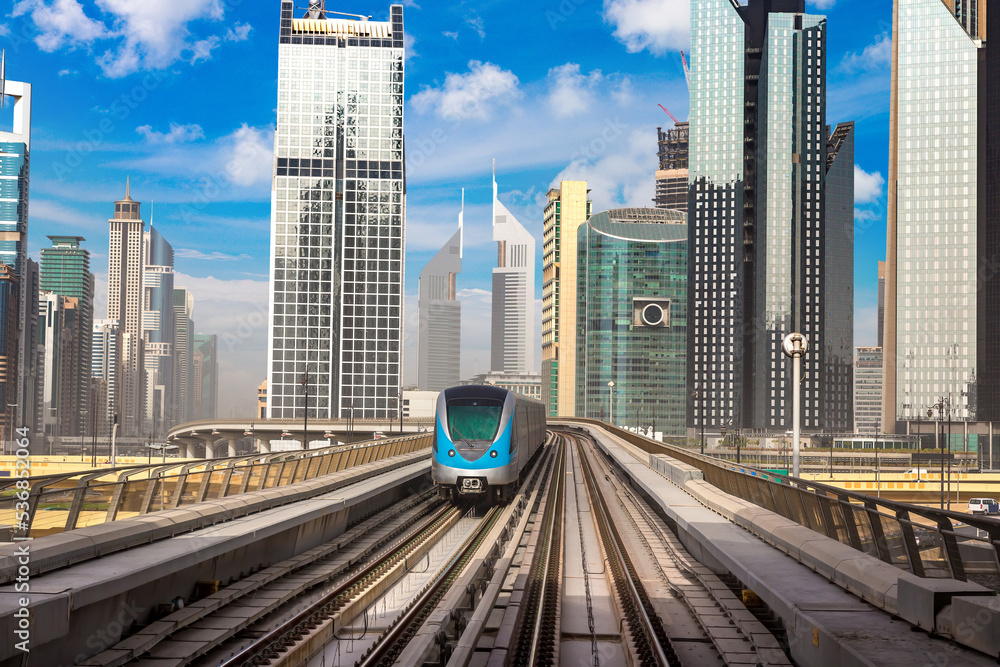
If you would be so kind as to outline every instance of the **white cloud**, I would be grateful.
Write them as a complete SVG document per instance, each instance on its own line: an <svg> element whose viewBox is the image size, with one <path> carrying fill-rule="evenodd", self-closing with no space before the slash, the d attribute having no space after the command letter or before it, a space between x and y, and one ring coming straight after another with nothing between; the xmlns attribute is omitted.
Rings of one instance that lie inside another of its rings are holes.
<svg viewBox="0 0 1000 667"><path fill-rule="evenodd" d="M273 147L273 134L266 131L244 124L226 139L228 150L224 155L226 158L225 171L237 185L250 186L269 183L272 177Z"/></svg>
<svg viewBox="0 0 1000 667"><path fill-rule="evenodd" d="M686 0L604 0L604 19L615 27L614 36L625 45L629 52L638 52L647 49L655 54L662 54L671 50L687 48L690 40L690 3Z"/></svg>
<svg viewBox="0 0 1000 667"><path fill-rule="evenodd" d="M481 39L485 39L486 34L483 19L474 13L470 17L466 18L466 22L478 35Z"/></svg>
<svg viewBox="0 0 1000 667"><path fill-rule="evenodd" d="M0 24L0 36L6 36L10 34L10 27L6 24Z"/></svg>
<svg viewBox="0 0 1000 667"><path fill-rule="evenodd" d="M30 216L32 221L50 223L45 225L46 230L59 229L97 229L103 232L107 230L107 222L101 218L90 215L51 200L42 199L32 196L30 207Z"/></svg>
<svg viewBox="0 0 1000 667"><path fill-rule="evenodd" d="M453 120L461 120L470 118L485 119L491 116L491 108L509 104L519 96L518 79L511 71L502 69L496 65L473 60L469 62L469 72L464 74L447 73L444 85L439 88L426 88L412 97L411 102L414 108L421 114L433 109L439 117Z"/></svg>
<svg viewBox="0 0 1000 667"><path fill-rule="evenodd" d="M807 4L819 10L824 11L831 9L835 4L835 0L807 0Z"/></svg>
<svg viewBox="0 0 1000 667"><path fill-rule="evenodd" d="M64 69L63 69L58 72L58 76L62 77L63 76L74 75L78 73L76 70Z"/></svg>
<svg viewBox="0 0 1000 667"><path fill-rule="evenodd" d="M234 26L227 30L225 37L226 41L239 42L248 40L249 36L253 29L252 26L246 23L237 22Z"/></svg>
<svg viewBox="0 0 1000 667"><path fill-rule="evenodd" d="M151 144L172 144L189 142L204 138L204 133L201 127L196 124L182 125L175 123L170 123L170 128L168 132L164 133L158 132L153 130L151 125L144 125L136 128L136 132L141 135Z"/></svg>
<svg viewBox="0 0 1000 667"><path fill-rule="evenodd" d="M206 61L210 59L212 51L220 45L221 41L218 36L212 35L205 39L195 41L190 48L191 53L189 61L191 65L201 61Z"/></svg>
<svg viewBox="0 0 1000 667"><path fill-rule="evenodd" d="M221 261L225 262L232 261L238 261L252 259L249 255L245 254L235 255L230 255L217 251L206 253L193 249L185 249L175 249L175 258L180 259L192 259L202 261Z"/></svg>
<svg viewBox="0 0 1000 667"><path fill-rule="evenodd" d="M53 52L65 46L71 48L78 46L91 44L95 40L110 36L109 32L104 24L85 15L83 8L77 0L55 0L50 4L46 4L44 0L17 0L14 5L12 16L30 15L39 33L35 38L35 43L42 51Z"/></svg>
<svg viewBox="0 0 1000 667"><path fill-rule="evenodd" d="M445 36L457 41L459 37L459 33L457 32L448 31L444 31L441 33Z"/></svg>
<svg viewBox="0 0 1000 667"><path fill-rule="evenodd" d="M405 32L403 40L404 46L404 58L407 63L413 58L419 56L419 53L414 49L416 38L411 33Z"/></svg>
<svg viewBox="0 0 1000 667"><path fill-rule="evenodd" d="M551 112L555 117L560 119L586 113L593 103L593 92L595 88L602 80L602 74L598 69L587 75L583 75L579 64L573 63L569 63L549 70L548 76L551 83L551 88L548 99L548 104Z"/></svg>
<svg viewBox="0 0 1000 667"><path fill-rule="evenodd" d="M892 46L892 39L888 32L884 32L876 36L874 43L866 46L860 54L856 52L848 52L841 61L840 68L849 73L861 70L869 70L881 68L889 64L891 60Z"/></svg>
<svg viewBox="0 0 1000 667"><path fill-rule="evenodd" d="M616 134L613 125L609 125L601 136L595 138L588 146L588 154L575 159L552 180L551 187L557 187L560 180L587 180L595 212L618 207L631 206L645 207L650 206L654 193L655 152L650 149L650 132L644 128Z"/></svg>
<svg viewBox="0 0 1000 667"><path fill-rule="evenodd" d="M865 204L874 203L880 199L882 195L882 189L885 184L885 180L879 171L870 173L866 172L857 165L854 166L855 204Z"/></svg>

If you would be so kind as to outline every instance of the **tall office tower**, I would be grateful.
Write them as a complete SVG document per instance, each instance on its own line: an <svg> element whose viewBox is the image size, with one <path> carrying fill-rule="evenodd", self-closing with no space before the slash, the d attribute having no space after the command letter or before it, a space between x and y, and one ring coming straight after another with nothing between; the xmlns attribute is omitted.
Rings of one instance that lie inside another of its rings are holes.
<svg viewBox="0 0 1000 667"><path fill-rule="evenodd" d="M144 351L145 382L146 392L145 396L144 429L146 433L163 434L177 422L173 414L174 402L174 338L175 334L174 299L173 248L151 224L149 230L143 234L143 249L144 267L143 290L142 331Z"/></svg>
<svg viewBox="0 0 1000 667"><path fill-rule="evenodd" d="M95 320L93 325L92 346L92 377L95 381L94 414L89 425L100 438L109 436L111 426L116 415L120 414L120 385L123 374L123 339L122 332L117 320Z"/></svg>
<svg viewBox="0 0 1000 667"><path fill-rule="evenodd" d="M65 437L81 435L81 411L77 377L80 364L80 343L78 334L82 312L79 299L42 290L38 303L40 335L44 347L42 420L42 431L48 437Z"/></svg>
<svg viewBox="0 0 1000 667"><path fill-rule="evenodd" d="M193 395L191 391L194 325L193 320L194 300L192 295L186 288L174 288L173 295L174 321L175 326L174 343L174 403L173 414L175 423L184 423L191 420L190 416L193 409Z"/></svg>
<svg viewBox="0 0 1000 667"><path fill-rule="evenodd" d="M885 310L886 265L885 261L878 261L878 307L877 315L878 319L877 332L877 347L882 348L884 344Z"/></svg>
<svg viewBox="0 0 1000 667"><path fill-rule="evenodd" d="M658 155L659 165L655 175L655 192L654 203L656 208L676 210L687 212L688 208L689 174L689 122L677 122L673 128L664 132L661 128L657 128L658 136Z"/></svg>
<svg viewBox="0 0 1000 667"><path fill-rule="evenodd" d="M462 195L462 210L459 215L458 229L421 272L419 277L418 370L418 387L423 390L440 391L458 384L460 377L461 327L461 304L457 298L456 278L462 269L464 209L464 189Z"/></svg>
<svg viewBox="0 0 1000 667"><path fill-rule="evenodd" d="M25 328L21 334L19 356L22 381L18 394L23 400L18 401L23 404L23 409L17 408L21 416L17 424L27 427L30 432L41 433L42 400L44 361L44 347L40 344L39 333L39 315L37 307L27 307L25 311ZM39 304L40 274L39 265L34 261L28 258L22 279L28 283L22 291L30 304Z"/></svg>
<svg viewBox="0 0 1000 667"><path fill-rule="evenodd" d="M15 279L19 290L16 302L16 310L10 311L0 307L0 330L7 331L10 327L5 319L10 313L16 317L13 325L14 339L5 343L11 345L4 354L8 359L8 369L14 374L11 378L0 377L6 391L0 406L9 404L15 407L2 410L5 414L10 412L13 420L19 424L23 423L24 412L27 408L27 401L19 399L19 388L24 385L27 365L16 363L23 346L22 334L25 330L29 310L35 306L28 304L26 290L28 283L21 278L27 259L27 248L31 123L31 84L0 78L0 108L4 105L8 96L14 99L12 131L0 127L0 261L8 267L4 280ZM5 61L0 68L5 69Z"/></svg>
<svg viewBox="0 0 1000 667"><path fill-rule="evenodd" d="M89 409L91 369L91 354L93 319L94 275L89 271L90 261L90 252L80 246L85 238L73 236L48 236L53 246L41 250L40 290L77 299L78 305L75 315L75 324L72 330L74 355L73 365L63 379L66 390L74 393L74 399L63 408L72 412L68 419L75 420L76 427L63 435L82 435L90 432L86 427Z"/></svg>
<svg viewBox="0 0 1000 667"><path fill-rule="evenodd" d="M217 335L196 334L194 337L193 370L194 413L191 419L212 419L217 417L218 393L218 372Z"/></svg>
<svg viewBox="0 0 1000 667"><path fill-rule="evenodd" d="M882 349L878 347L858 347L854 373L854 432L859 435L874 436L881 435L883 358Z"/></svg>
<svg viewBox="0 0 1000 667"><path fill-rule="evenodd" d="M13 429L23 423L16 419L20 401L18 396L17 385L19 381L19 361L18 346L19 340L17 323L20 306L19 302L21 291L18 278L12 266L0 262L0 428L5 442L11 439Z"/></svg>
<svg viewBox="0 0 1000 667"><path fill-rule="evenodd" d="M575 387L578 416L600 419L633 428L651 429L670 435L683 436L685 427L685 401L687 298L687 253L688 239L684 212L651 208L626 208L596 213L579 230L577 245L577 381Z"/></svg>
<svg viewBox="0 0 1000 667"><path fill-rule="evenodd" d="M842 229L849 185L842 179L853 158L851 125L838 126L829 137L825 122L825 17L804 14L803 0L751 0L745 7L726 0L693 0L692 13L690 156L689 271L690 334L688 341L688 386L700 389L706 405L705 415L695 414L693 398L689 396L689 424L782 429L791 422L791 363L780 353L781 338L795 330L808 336L811 351L804 364L802 425L810 429L847 427L851 419L851 384L838 372L831 377L824 362L854 348L839 338L833 344L824 338L839 329L827 319L852 310L852 292L834 292L848 281L848 269L831 261L853 253L853 228ZM830 179L837 181L836 191L826 192Z"/></svg>
<svg viewBox="0 0 1000 667"><path fill-rule="evenodd" d="M894 3L890 113L884 353L883 422L888 433L906 429L902 422L916 421L931 406L945 400L952 420L988 422L1000 419L1000 348L995 340L1000 321L1000 232L1000 160L998 156L1000 125L1000 42L987 38L987 2L935 2L931 0L898 0Z"/></svg>
<svg viewBox="0 0 1000 667"><path fill-rule="evenodd" d="M542 372L542 401L546 404L548 416L576 416L576 386L577 231L590 218L591 208L586 181L562 181L559 188L553 188L548 193L548 202L544 212L543 235Z"/></svg>
<svg viewBox="0 0 1000 667"><path fill-rule="evenodd" d="M534 373L535 353L535 275L536 271L535 240L531 233L526 230L499 200L494 163L493 188L493 239L498 245L498 266L493 270L492 305L491 371L512 374Z"/></svg>
<svg viewBox="0 0 1000 667"><path fill-rule="evenodd" d="M300 418L306 413L302 377L308 376L309 415L319 418L343 418L351 411L363 418L387 418L395 413L394 403L401 387L405 196L403 145L403 6L392 4L387 22L326 16L324 2L311 2L306 18L296 18L294 1L282 0L280 21L277 123L272 201L270 336L268 345L269 417Z"/></svg>
<svg viewBox="0 0 1000 667"><path fill-rule="evenodd" d="M118 321L122 336L122 375L118 390L118 420L121 436L144 436L141 429L145 405L143 349L142 337L143 275L143 238L145 225L140 216L140 203L130 198L130 187L127 181L125 198L115 203L115 216L110 221L107 319Z"/></svg>

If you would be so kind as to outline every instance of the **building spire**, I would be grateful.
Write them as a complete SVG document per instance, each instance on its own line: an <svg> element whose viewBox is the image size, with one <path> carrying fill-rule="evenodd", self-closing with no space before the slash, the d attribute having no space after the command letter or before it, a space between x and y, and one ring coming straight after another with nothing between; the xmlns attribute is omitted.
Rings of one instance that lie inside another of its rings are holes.
<svg viewBox="0 0 1000 667"><path fill-rule="evenodd" d="M127 175L126 190L125 200L131 199L130 194L130 177L131 176Z"/></svg>

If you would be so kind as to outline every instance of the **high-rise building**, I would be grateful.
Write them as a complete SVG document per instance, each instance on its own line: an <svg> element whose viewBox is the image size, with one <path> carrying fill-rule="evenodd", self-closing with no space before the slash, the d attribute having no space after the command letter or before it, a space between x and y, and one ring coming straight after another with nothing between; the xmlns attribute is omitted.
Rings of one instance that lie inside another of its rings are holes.
<svg viewBox="0 0 1000 667"><path fill-rule="evenodd" d="M655 175L655 192L654 203L656 208L684 211L686 213L688 209L689 175L689 122L677 122L673 128L665 131L658 127L658 169Z"/></svg>
<svg viewBox="0 0 1000 667"><path fill-rule="evenodd" d="M13 267L0 262L0 428L5 442L11 439L14 428L23 423L16 419L19 404L24 401L18 400L19 364L18 346L19 342L17 323L20 307L19 302L21 291L18 279Z"/></svg>
<svg viewBox="0 0 1000 667"><path fill-rule="evenodd" d="M173 415L175 423L183 423L190 421L193 408L193 395L191 390L194 331L193 315L194 301L192 294L186 288L175 288L173 292L174 322L175 326L174 343L174 402Z"/></svg>
<svg viewBox="0 0 1000 667"><path fill-rule="evenodd" d="M1000 91L1000 44L987 37L987 2L934 2L930 0L894 1L890 111L885 289L883 425L888 433L905 430L904 422L917 421L931 405L944 402L952 420L988 422L1000 419L1000 349L995 340L1000 322L1000 198Z"/></svg>
<svg viewBox="0 0 1000 667"><path fill-rule="evenodd" d="M858 347L854 373L854 432L860 435L873 436L882 435L882 383L883 361L882 349L878 347Z"/></svg>
<svg viewBox="0 0 1000 667"><path fill-rule="evenodd" d="M258 398L257 405L257 418L265 419L267 415L267 380L265 379L258 387L257 394Z"/></svg>
<svg viewBox="0 0 1000 667"><path fill-rule="evenodd" d="M683 212L651 208L614 209L593 215L578 231L577 287L577 377L576 390L577 416L600 419L635 428L650 429L679 437L685 434L686 377L688 236Z"/></svg>
<svg viewBox="0 0 1000 667"><path fill-rule="evenodd" d="M18 424L28 428L30 432L37 433L42 431L41 423L44 381L44 346L40 341L39 315L37 307L30 307L25 309L25 328L21 333L19 358L20 362L22 383L18 394L23 407L16 410L22 414ZM39 265L34 261L28 258L22 279L28 283L22 291L30 304L38 304L40 292L40 274Z"/></svg>
<svg viewBox="0 0 1000 667"><path fill-rule="evenodd" d="M498 266L493 270L492 307L491 371L511 374L535 372L535 276L536 272L535 239L507 209L499 200L494 165L493 188L493 239L498 245Z"/></svg>
<svg viewBox="0 0 1000 667"><path fill-rule="evenodd" d="M280 20L278 92L272 208L268 416L298 419L306 413L302 377L308 376L309 415L319 418L343 418L351 411L363 418L389 418L401 388L405 196L403 145L404 42L402 5L391 5L389 21L358 20L342 14L327 17L323 2L311 2L306 16L297 18L294 1L282 0Z"/></svg>
<svg viewBox="0 0 1000 667"><path fill-rule="evenodd" d="M41 250L40 289L54 294L75 298L77 302L73 326L69 334L73 337L73 361L66 374L61 378L66 391L73 394L73 398L61 408L65 412L72 412L62 418L75 422L74 427L58 435L77 436L90 432L87 428L90 396L92 331L93 321L94 276L90 271L90 252L80 246L85 238L74 236L48 236L53 246Z"/></svg>
<svg viewBox="0 0 1000 667"><path fill-rule="evenodd" d="M115 417L120 413L120 385L123 374L123 339L122 332L117 320L105 320L94 320L92 339L92 377L95 382L94 413L90 425L99 437L108 437Z"/></svg>
<svg viewBox="0 0 1000 667"><path fill-rule="evenodd" d="M40 334L44 348L42 413L41 418L43 435L57 438L81 435L81 413L79 385L80 355L79 329L81 325L82 313L79 299L42 290L38 302ZM89 374L86 385L89 390Z"/></svg>
<svg viewBox="0 0 1000 667"><path fill-rule="evenodd" d="M577 231L590 218L591 208L586 181L561 181L559 188L553 188L547 193L548 201L544 212L543 237L542 367L542 400L547 406L548 416L576 416L576 375L577 243Z"/></svg>
<svg viewBox="0 0 1000 667"><path fill-rule="evenodd" d="M784 428L791 423L791 362L781 355L782 337L797 330L809 339L811 352L806 358L801 422L806 429L849 429L852 421L851 370L854 343L850 331L853 291L842 289L850 283L851 265L835 260L853 256L853 224L845 224L853 199L852 182L845 174L853 172L853 127L841 124L830 134L825 123L826 18L804 13L804 0L751 0L745 7L726 0L694 0L692 6L691 103L690 135L689 288L688 386L705 398L704 416L689 397L689 425L731 425L738 428Z"/></svg>
<svg viewBox="0 0 1000 667"><path fill-rule="evenodd" d="M882 348L884 344L885 310L886 262L882 261L878 261L878 295L877 316L878 320L877 329L877 347Z"/></svg>
<svg viewBox="0 0 1000 667"><path fill-rule="evenodd" d="M459 215L458 229L420 273L418 305L419 312L418 329L418 387L423 390L440 391L458 384L460 377L461 327L461 304L457 297L457 276L461 271L463 249L464 195L463 189L462 210Z"/></svg>
<svg viewBox="0 0 1000 667"><path fill-rule="evenodd" d="M143 234L143 256L144 262L142 330L145 376L144 431L153 435L162 434L177 423L173 414L174 402L174 372L175 368L174 349L175 324L174 317L174 276L173 272L174 252L172 247L151 224L149 230Z"/></svg>
<svg viewBox="0 0 1000 667"><path fill-rule="evenodd" d="M217 417L218 395L218 378L217 335L196 334L194 338L193 369L193 420L204 419L213 419Z"/></svg>
<svg viewBox="0 0 1000 667"><path fill-rule="evenodd" d="M24 344L22 336L27 324L28 312L35 306L27 301L26 288L30 286L28 281L22 279L27 260L27 247L31 129L31 84L0 78L0 106L4 106L7 96L14 99L13 122L10 132L0 127L0 262L8 267L3 279L16 281L19 291L16 297L15 311L0 307L0 331L12 330L14 338L3 344L8 346L2 356L7 356L7 369L14 375L6 378L0 370L0 383L5 387L3 401L0 406L7 405L2 411L17 423L22 424L25 410L29 409L27 400L20 400L19 391L24 384L29 365L17 363ZM5 319L9 314L15 317L12 328Z"/></svg>
<svg viewBox="0 0 1000 667"><path fill-rule="evenodd" d="M123 436L143 436L141 428L145 409L144 370L142 332L143 282L143 237L145 225L140 216L140 203L130 198L130 187L127 181L125 198L115 203L115 214L110 223L107 319L118 321L122 337L122 375L117 389L120 431Z"/></svg>

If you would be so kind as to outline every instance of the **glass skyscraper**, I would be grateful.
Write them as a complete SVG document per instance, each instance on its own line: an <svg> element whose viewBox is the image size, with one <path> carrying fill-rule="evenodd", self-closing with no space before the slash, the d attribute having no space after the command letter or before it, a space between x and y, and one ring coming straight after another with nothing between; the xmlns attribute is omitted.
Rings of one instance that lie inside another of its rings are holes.
<svg viewBox="0 0 1000 667"><path fill-rule="evenodd" d="M395 414L394 402L400 392L405 190L403 146L404 45L402 5L392 5L388 21L372 21L326 11L322 2L311 2L304 16L296 16L295 2L282 0L280 12L277 123L272 201L268 415L273 418L302 418L308 393L309 415L316 418L358 417L383 419Z"/></svg>
<svg viewBox="0 0 1000 667"><path fill-rule="evenodd" d="M174 288L174 251L171 245L151 224L149 230L143 234L144 249L142 331L146 377L145 417L144 426L147 434L162 434L177 423L173 413L175 384L174 379L175 362L174 357L175 329L173 296Z"/></svg>
<svg viewBox="0 0 1000 667"><path fill-rule="evenodd" d="M803 387L803 427L849 430L852 422L853 304L853 124L842 124L830 135L825 118L826 18L805 14L803 0L753 0L744 7L726 0L693 0L692 11L689 249L689 301L691 308L687 384L704 398L704 410L689 403L690 426L784 429L791 420L791 363L780 353L781 338L795 330L806 335L811 345Z"/></svg>
<svg viewBox="0 0 1000 667"><path fill-rule="evenodd" d="M905 429L903 422L916 421L942 399L950 406L951 420L988 422L1000 418L1000 347L997 342L1000 313L1000 150L997 138L1000 131L1000 45L986 39L986 2L943 3L930 0L895 0L894 11L888 186L887 248L885 297L883 421L888 432Z"/></svg>
<svg viewBox="0 0 1000 667"><path fill-rule="evenodd" d="M463 248L464 194L463 189L463 208L459 215L458 229L420 273L418 304L418 388L422 390L440 391L458 384L460 379L461 341L461 304L457 297L457 275L461 273Z"/></svg>
<svg viewBox="0 0 1000 667"><path fill-rule="evenodd" d="M66 423L76 423L76 427L67 429L66 435L80 435L89 434L87 413L90 408L91 352L93 320L94 276L89 270L90 252L81 247L84 237L68 236L48 236L53 246L41 250L40 289L54 294L77 299L77 305L73 329L67 333L73 338L72 345L73 353L72 366L62 378L67 393L70 397L61 408L69 415L62 417Z"/></svg>
<svg viewBox="0 0 1000 667"><path fill-rule="evenodd" d="M661 209L616 209L595 214L578 231L577 261L576 416L600 419L633 428L654 429L669 435L683 436L685 428L688 236L683 212Z"/></svg>
<svg viewBox="0 0 1000 667"><path fill-rule="evenodd" d="M493 239L498 245L498 266L493 269L492 304L491 369L495 372L514 374L535 372L535 305L536 243L534 238L499 200L494 164L493 191Z"/></svg>

